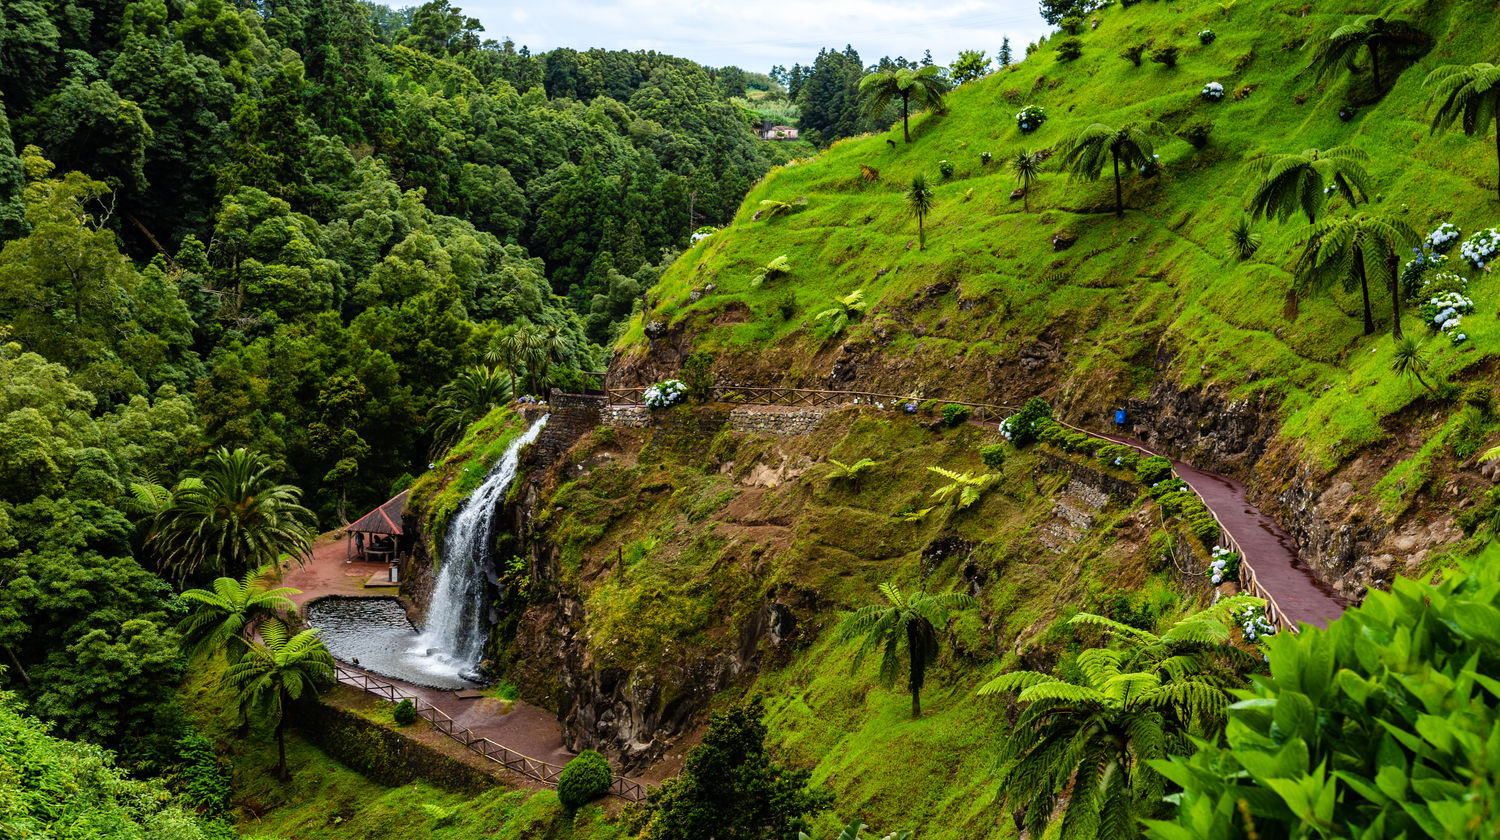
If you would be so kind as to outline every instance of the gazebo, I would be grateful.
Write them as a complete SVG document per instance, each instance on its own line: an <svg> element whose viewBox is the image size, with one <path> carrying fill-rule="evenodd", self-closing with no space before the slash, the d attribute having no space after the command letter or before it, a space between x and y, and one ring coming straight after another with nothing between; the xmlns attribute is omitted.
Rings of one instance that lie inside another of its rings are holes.
<svg viewBox="0 0 1500 840"><path fill-rule="evenodd" d="M345 528L348 539L345 559L359 558L379 562L386 562L395 559L398 539L403 535L402 520L409 492L404 490L395 496ZM356 551L356 538L361 545Z"/></svg>

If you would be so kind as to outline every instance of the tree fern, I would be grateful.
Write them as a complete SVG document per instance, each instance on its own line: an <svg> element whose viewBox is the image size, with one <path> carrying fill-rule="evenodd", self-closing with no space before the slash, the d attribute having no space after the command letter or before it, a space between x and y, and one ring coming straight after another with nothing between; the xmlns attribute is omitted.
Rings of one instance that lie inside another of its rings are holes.
<svg viewBox="0 0 1500 840"><path fill-rule="evenodd" d="M977 601L962 593L931 595L919 592L908 595L889 581L878 586L887 603L864 606L843 620L839 628L839 640L844 643L861 638L861 643L851 664L851 673L857 671L868 653L877 648L882 652L878 679L885 688L893 687L904 662L900 654L904 647L909 689L912 696L912 718L921 716L920 693L928 666L936 659L939 651L938 627L946 623L950 611L978 607Z"/></svg>

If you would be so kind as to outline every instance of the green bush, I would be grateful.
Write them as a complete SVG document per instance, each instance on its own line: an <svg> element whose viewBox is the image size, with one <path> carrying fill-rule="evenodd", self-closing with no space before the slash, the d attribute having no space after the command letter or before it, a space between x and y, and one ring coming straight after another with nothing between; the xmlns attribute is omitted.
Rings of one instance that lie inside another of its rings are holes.
<svg viewBox="0 0 1500 840"><path fill-rule="evenodd" d="M993 469L997 469L1003 465L1006 457L1005 447L1000 444L983 446L980 450L980 457L983 464L987 467Z"/></svg>
<svg viewBox="0 0 1500 840"><path fill-rule="evenodd" d="M939 161L938 167L941 175L944 179L949 179L953 177L955 170L954 164L945 159Z"/></svg>
<svg viewBox="0 0 1500 840"><path fill-rule="evenodd" d="M1151 456L1139 462L1136 468L1136 477L1139 482L1149 487L1170 477L1172 470L1172 466L1170 460L1162 456Z"/></svg>
<svg viewBox="0 0 1500 840"><path fill-rule="evenodd" d="M929 399L924 401L919 405L918 410L921 414L930 415L936 411L938 406L938 401L934 399Z"/></svg>
<svg viewBox="0 0 1500 840"><path fill-rule="evenodd" d="M1073 61L1081 57L1082 51L1082 42L1076 38L1067 38L1057 44L1057 59L1060 61Z"/></svg>
<svg viewBox="0 0 1500 840"><path fill-rule="evenodd" d="M1084 22L1082 17L1075 15L1069 15L1061 19L1059 23L1060 28L1066 33L1070 35L1079 35L1083 28Z"/></svg>
<svg viewBox="0 0 1500 840"><path fill-rule="evenodd" d="M1462 398L1464 403L1477 409L1487 418L1493 414L1493 388L1488 382L1480 381L1469 385L1465 390Z"/></svg>
<svg viewBox="0 0 1500 840"><path fill-rule="evenodd" d="M1174 45L1167 45L1158 48L1152 52L1150 58L1152 62L1162 64L1168 68L1175 68L1180 55L1180 48Z"/></svg>
<svg viewBox="0 0 1500 840"><path fill-rule="evenodd" d="M1201 150L1207 146L1214 125L1212 120L1200 117L1189 121L1176 132L1177 136L1197 149Z"/></svg>
<svg viewBox="0 0 1500 840"><path fill-rule="evenodd" d="M972 414L971 409L962 405L949 403L943 406L941 412L944 425L951 428L956 427L966 422Z"/></svg>
<svg viewBox="0 0 1500 840"><path fill-rule="evenodd" d="M566 810L572 811L603 796L608 792L613 779L613 773L606 759L598 751L585 750L568 762L559 775L557 789L560 802Z"/></svg>
<svg viewBox="0 0 1500 840"><path fill-rule="evenodd" d="M1125 59L1132 62L1134 66L1140 67L1146 48L1145 44L1136 44L1123 48L1120 52L1120 56Z"/></svg>
<svg viewBox="0 0 1500 840"><path fill-rule="evenodd" d="M393 719L398 725L405 726L412 724L417 720L418 716L417 710L411 699L404 699L397 703L393 711Z"/></svg>
<svg viewBox="0 0 1500 840"><path fill-rule="evenodd" d="M1136 467L1139 460L1139 453L1132 447L1121 444L1110 444L1100 448L1096 454L1096 458L1102 466L1133 471Z"/></svg>
<svg viewBox="0 0 1500 840"><path fill-rule="evenodd" d="M1019 412L1001 423L1001 433L1017 447L1025 446L1036 440L1042 421L1051 421L1052 415L1050 405L1044 400L1038 397L1031 397Z"/></svg>

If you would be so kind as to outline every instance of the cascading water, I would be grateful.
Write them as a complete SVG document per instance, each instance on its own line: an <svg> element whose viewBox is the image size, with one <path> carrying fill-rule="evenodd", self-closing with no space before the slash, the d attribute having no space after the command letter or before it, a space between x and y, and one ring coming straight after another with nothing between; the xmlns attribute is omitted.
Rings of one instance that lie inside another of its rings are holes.
<svg viewBox="0 0 1500 840"><path fill-rule="evenodd" d="M413 654L436 660L428 665L434 672L440 664L461 677L479 662L490 624L485 619L487 574L493 542L496 507L508 492L518 470L520 450L538 437L548 418L544 415L512 442L481 485L450 519L444 542L442 567L434 588L425 630L413 643Z"/></svg>

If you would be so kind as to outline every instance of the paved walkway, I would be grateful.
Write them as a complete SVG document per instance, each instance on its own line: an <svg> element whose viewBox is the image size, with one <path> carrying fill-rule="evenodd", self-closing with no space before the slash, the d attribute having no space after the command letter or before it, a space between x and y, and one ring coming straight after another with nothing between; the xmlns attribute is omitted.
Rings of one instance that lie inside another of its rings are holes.
<svg viewBox="0 0 1500 840"><path fill-rule="evenodd" d="M1203 500L1242 549L1253 568L1257 579L1272 595L1284 615L1292 621L1323 627L1343 613L1346 605L1300 561L1292 539L1275 521L1248 502L1244 485L1228 477L1199 469L1183 461L1172 459L1174 470ZM1138 440L1109 434L1092 433L1110 440L1139 447L1154 454L1155 450Z"/></svg>
<svg viewBox="0 0 1500 840"><path fill-rule="evenodd" d="M553 713L519 700L509 703L492 698L459 700L453 692L415 686L398 679L365 671L410 693L419 696L454 719L456 723L479 735L532 758L562 766L575 755L564 747L560 725ZM305 565L286 570L282 584L302 590L291 599L301 608L310 601L329 595L352 597L392 597L395 589L363 586L372 575L385 573L389 565L383 563L347 562L345 540L335 532L321 536L314 544L312 557ZM342 664L361 671L348 663Z"/></svg>

